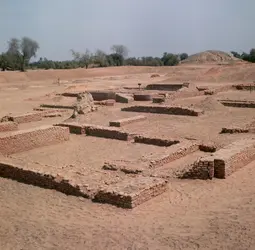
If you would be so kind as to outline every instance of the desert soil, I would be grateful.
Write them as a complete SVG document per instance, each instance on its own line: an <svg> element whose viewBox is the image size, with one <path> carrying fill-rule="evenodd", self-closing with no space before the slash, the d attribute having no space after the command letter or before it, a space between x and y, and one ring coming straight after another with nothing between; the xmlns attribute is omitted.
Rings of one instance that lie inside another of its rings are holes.
<svg viewBox="0 0 255 250"><path fill-rule="evenodd" d="M171 179L168 191L130 211L104 204L93 203L89 200L65 195L56 191L23 184L11 180L0 178L0 249L25 249L161 249L224 249L251 250L255 249L255 188L254 184L255 172L255 161L224 180L203 181ZM251 83L255 77L255 66L248 64L243 65L221 66L215 65L197 66L187 65L176 67L125 67L82 70L30 71L25 73L13 72L0 72L0 116L30 112L42 103L60 102L64 99L54 97L56 93L97 89L121 89L124 85L137 87L137 83L142 83L142 86L156 82L177 82L190 81L198 86L207 86L214 88L235 83ZM219 135L220 129L225 126L243 126L255 118L254 109L229 108L222 106L217 99L255 100L254 92L244 91L226 91L213 96L202 96L178 99L168 103L204 109L207 113L200 117L192 117L146 114L147 120L125 126L128 131L156 136L168 136L172 138L192 138L201 141L212 141L220 147L238 139L250 137L253 135ZM164 149L142 144L132 145L128 142L112 141L108 149L108 140L90 137L85 138L72 135L70 142L24 152L13 156L28 161L32 160L58 168L76 163L80 171L97 181L102 175L100 168L105 160L131 157L135 159L155 151L160 152ZM79 121L107 126L110 120L134 116L137 113L121 112L122 103L111 107L102 107L97 111L79 119ZM20 130L47 124L54 124L69 118L70 112L61 117L44 119L39 122L20 124ZM109 173L106 177L109 181L123 177ZM159 73L160 77L150 78L151 73ZM55 84L59 76L62 84ZM111 147L117 150L114 154Z"/></svg>

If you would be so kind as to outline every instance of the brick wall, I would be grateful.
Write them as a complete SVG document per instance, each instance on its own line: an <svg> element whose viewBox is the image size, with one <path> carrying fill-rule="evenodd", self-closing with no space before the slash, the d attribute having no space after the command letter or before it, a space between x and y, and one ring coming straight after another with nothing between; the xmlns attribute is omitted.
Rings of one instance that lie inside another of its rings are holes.
<svg viewBox="0 0 255 250"><path fill-rule="evenodd" d="M134 99L132 96L130 96L120 93L117 93L119 94L116 94L116 102L123 103L129 103L135 100Z"/></svg>
<svg viewBox="0 0 255 250"><path fill-rule="evenodd" d="M170 106L132 106L124 108L123 108L120 110L125 111L136 112L153 113L164 114L175 115L194 116L198 116L204 113L202 110L188 108L188 107L178 107Z"/></svg>
<svg viewBox="0 0 255 250"><path fill-rule="evenodd" d="M186 178L191 179L203 179L201 180L212 179L214 176L214 158L209 156L201 159L190 165L190 168L183 173L180 177L186 179Z"/></svg>
<svg viewBox="0 0 255 250"><path fill-rule="evenodd" d="M50 126L47 126L34 129L18 131L7 135L0 135L0 153L7 155L21 152L44 146L55 144L69 140L69 129L67 128Z"/></svg>
<svg viewBox="0 0 255 250"><path fill-rule="evenodd" d="M111 91L89 91L89 92L92 96L95 101L100 101L110 99L114 99L115 101L116 97L116 93Z"/></svg>
<svg viewBox="0 0 255 250"><path fill-rule="evenodd" d="M140 143L153 145L158 146L167 147L177 144L181 142L179 140L169 139L155 138L140 136L135 136L134 139L136 143Z"/></svg>
<svg viewBox="0 0 255 250"><path fill-rule="evenodd" d="M110 121L109 124L110 126L119 127L132 123L141 121L146 120L146 117L144 116L135 116L133 117L121 119L114 121Z"/></svg>
<svg viewBox="0 0 255 250"><path fill-rule="evenodd" d="M1 119L7 120L5 121L10 121L18 123L25 123L38 121L42 120L42 114L39 112L35 112L31 113L27 113L19 115L13 116L7 116Z"/></svg>
<svg viewBox="0 0 255 250"><path fill-rule="evenodd" d="M35 170L33 166L28 167L22 162L19 163L13 162L9 159L5 159L1 158L0 161L0 177L12 179L23 183L37 186L49 189L54 189L68 195L80 196L88 198L88 195L82 191L80 186L73 183L69 180L62 177L57 174L46 172L47 168L46 166L40 166L40 171L39 169Z"/></svg>
<svg viewBox="0 0 255 250"><path fill-rule="evenodd" d="M151 90L161 90L176 91L182 88L183 88L183 84L150 84L146 86L146 89Z"/></svg>
<svg viewBox="0 0 255 250"><path fill-rule="evenodd" d="M85 126L85 129L86 135L100 137L112 139L122 140L127 141L133 139L133 136L128 133L110 127L106 127L94 125L87 125L89 126Z"/></svg>
<svg viewBox="0 0 255 250"><path fill-rule="evenodd" d="M115 205L119 207L126 208L133 208L161 194L167 190L167 183L164 179L159 179L139 176L135 178L129 178L119 183L111 185L107 189L103 189L98 192L95 197L95 201Z"/></svg>
<svg viewBox="0 0 255 250"><path fill-rule="evenodd" d="M14 122L3 122L1 123L0 124L0 132L13 131L18 130L18 124Z"/></svg>
<svg viewBox="0 0 255 250"><path fill-rule="evenodd" d="M173 161L181 158L198 150L198 146L199 145L188 142L179 142L181 143L171 146L164 154L148 156L147 159L149 162L150 167L153 168L159 167L165 164L169 163Z"/></svg>

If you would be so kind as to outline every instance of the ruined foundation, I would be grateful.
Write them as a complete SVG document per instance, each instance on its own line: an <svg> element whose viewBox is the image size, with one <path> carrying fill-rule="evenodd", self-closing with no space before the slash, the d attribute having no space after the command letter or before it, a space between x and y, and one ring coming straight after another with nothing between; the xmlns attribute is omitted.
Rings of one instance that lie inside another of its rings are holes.
<svg viewBox="0 0 255 250"><path fill-rule="evenodd" d="M115 205L119 207L126 208L133 208L161 194L167 190L167 184L166 180L147 177L142 177L140 176L135 178L129 179L111 186L109 188L101 190L97 193L95 197L95 201Z"/></svg>
<svg viewBox="0 0 255 250"><path fill-rule="evenodd" d="M183 88L183 84L150 84L146 86L146 89L149 90L159 90L172 91L176 91L182 88Z"/></svg>
<svg viewBox="0 0 255 250"><path fill-rule="evenodd" d="M242 167L243 167L252 161L255 160L255 139L247 139L245 140L240 140L233 143L223 148L218 151L213 155L214 161L214 177L219 178L223 179L227 177Z"/></svg>
<svg viewBox="0 0 255 250"><path fill-rule="evenodd" d="M13 116L6 116L1 119L4 121L11 121L17 123L23 123L34 122L42 120L42 113L38 112L33 112L35 113L29 113Z"/></svg>
<svg viewBox="0 0 255 250"><path fill-rule="evenodd" d="M152 145L164 147L168 147L173 145L176 144L180 143L180 141L179 140L169 139L155 138L140 136L135 136L134 139L136 143L140 143Z"/></svg>
<svg viewBox="0 0 255 250"><path fill-rule="evenodd" d="M124 94L119 93L117 94L116 95L116 102L123 103L129 103L134 101L134 98L131 96L126 95Z"/></svg>
<svg viewBox="0 0 255 250"><path fill-rule="evenodd" d="M175 115L194 116L198 116L204 113L202 110L188 108L188 107L169 106L131 106L129 107L123 108L120 110L125 111L135 112L152 113L162 114Z"/></svg>
<svg viewBox="0 0 255 250"><path fill-rule="evenodd" d="M13 131L18 130L18 123L12 122L4 122L0 123L0 132L2 132Z"/></svg>
<svg viewBox="0 0 255 250"><path fill-rule="evenodd" d="M7 155L21 152L29 150L36 148L55 144L69 140L69 129L60 127L49 126L40 127L35 129L24 130L11 133L7 135L0 135L0 153Z"/></svg>
<svg viewBox="0 0 255 250"><path fill-rule="evenodd" d="M234 101L228 100L218 100L225 106L231 107L242 108L255 108L255 102L251 101L238 101L232 100Z"/></svg>
<svg viewBox="0 0 255 250"><path fill-rule="evenodd" d="M119 140L128 141L133 139L133 136L126 132L109 127L105 127L96 125L86 125L85 128L86 135L90 136L101 137L110 139L114 139Z"/></svg>
<svg viewBox="0 0 255 250"><path fill-rule="evenodd" d="M111 126L117 127L121 127L125 125L130 124L132 123L141 121L146 120L146 117L144 116L133 116L135 117L126 118L114 121L110 121L109 124Z"/></svg>
<svg viewBox="0 0 255 250"><path fill-rule="evenodd" d="M8 178L14 180L27 184L37 186L48 189L53 189L68 195L79 196L83 197L88 198L87 194L81 190L82 187L76 184L72 183L72 181L64 178L57 174L50 173L46 171L47 167L45 166L40 166L40 170L35 168L33 163L29 163L19 162L16 160L5 159L1 158L0 161L0 176L4 178Z"/></svg>

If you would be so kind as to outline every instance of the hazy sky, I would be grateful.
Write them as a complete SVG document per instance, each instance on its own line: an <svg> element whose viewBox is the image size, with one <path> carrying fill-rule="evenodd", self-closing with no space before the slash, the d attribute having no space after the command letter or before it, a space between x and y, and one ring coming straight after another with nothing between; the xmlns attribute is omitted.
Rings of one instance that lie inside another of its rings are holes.
<svg viewBox="0 0 255 250"><path fill-rule="evenodd" d="M112 44L124 44L130 49L129 56L141 56L145 55L160 56L164 51L176 53L185 52L190 54L209 49L214 49L228 51L246 51L255 46L255 32L254 28L255 18L254 12L255 8L255 0L89 0L0 0L0 51L4 51L7 45L7 41L12 37L28 36L38 41L40 46L37 57L46 57L50 59L71 59L70 49L83 52L87 48L93 51L99 48L108 53Z"/></svg>

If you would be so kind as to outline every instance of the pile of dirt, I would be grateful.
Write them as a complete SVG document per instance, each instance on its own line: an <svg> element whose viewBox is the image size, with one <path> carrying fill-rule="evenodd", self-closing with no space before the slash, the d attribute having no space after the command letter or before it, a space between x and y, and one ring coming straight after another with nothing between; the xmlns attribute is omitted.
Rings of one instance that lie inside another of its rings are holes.
<svg viewBox="0 0 255 250"><path fill-rule="evenodd" d="M182 63L201 64L223 64L240 63L244 62L243 60L236 58L231 54L221 51L208 50L208 51L203 52L195 54L190 56L185 60L182 61Z"/></svg>
<svg viewBox="0 0 255 250"><path fill-rule="evenodd" d="M223 105L215 99L212 97L210 96L206 98L200 102L194 105L195 108L201 109L205 111L224 111L226 109L224 105Z"/></svg>

